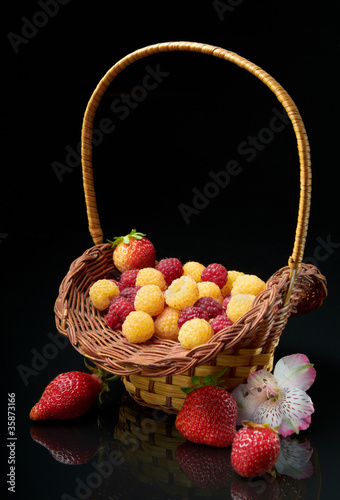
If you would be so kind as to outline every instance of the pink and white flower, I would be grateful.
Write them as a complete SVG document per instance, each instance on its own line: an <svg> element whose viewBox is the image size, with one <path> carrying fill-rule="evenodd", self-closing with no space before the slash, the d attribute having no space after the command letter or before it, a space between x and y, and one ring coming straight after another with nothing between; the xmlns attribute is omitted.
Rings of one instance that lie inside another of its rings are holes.
<svg viewBox="0 0 340 500"><path fill-rule="evenodd" d="M267 424L276 429L281 435L286 436L308 428L311 421L311 415L314 411L312 400L305 392L314 382L316 372L306 355L301 354L286 356L277 362L273 374L264 370L255 371L250 374L246 384L241 384L233 390L232 394L238 406L238 415L237 424L241 426L242 420L249 420L261 424Z"/></svg>

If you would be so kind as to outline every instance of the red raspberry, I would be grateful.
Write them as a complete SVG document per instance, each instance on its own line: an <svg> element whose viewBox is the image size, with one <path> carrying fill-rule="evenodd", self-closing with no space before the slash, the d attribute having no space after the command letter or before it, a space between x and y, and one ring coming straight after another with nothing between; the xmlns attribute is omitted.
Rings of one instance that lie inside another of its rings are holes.
<svg viewBox="0 0 340 500"><path fill-rule="evenodd" d="M136 282L136 278L139 271L139 269L131 269L133 270L128 270L123 272L121 275L120 282L124 287L124 288L127 287L135 286Z"/></svg>
<svg viewBox="0 0 340 500"><path fill-rule="evenodd" d="M120 294L119 297L121 297L125 299L131 303L133 306L135 298L135 297L138 291L141 287L139 286L129 286L125 288L124 289Z"/></svg>
<svg viewBox="0 0 340 500"><path fill-rule="evenodd" d="M224 313L225 311L226 313L227 306L231 299L231 294L229 293L224 299L222 305Z"/></svg>
<svg viewBox="0 0 340 500"><path fill-rule="evenodd" d="M216 300L211 297L206 297L204 296L197 300L194 306L199 308L206 312L209 318L210 319L214 318L219 315L223 313L223 309L221 304L219 304Z"/></svg>
<svg viewBox="0 0 340 500"><path fill-rule="evenodd" d="M209 318L207 313L203 310L197 307L192 306L188 306L182 310L177 323L179 328L187 321L196 318L204 319L209 322Z"/></svg>
<svg viewBox="0 0 340 500"><path fill-rule="evenodd" d="M120 282L114 279L110 279L110 281L116 284L120 292L124 289L124 285Z"/></svg>
<svg viewBox="0 0 340 500"><path fill-rule="evenodd" d="M211 320L210 324L214 332L215 333L219 332L219 331L232 325L233 324L231 320L227 317L225 313L217 316Z"/></svg>
<svg viewBox="0 0 340 500"><path fill-rule="evenodd" d="M113 329L121 329L122 324L130 313L130 312L134 311L134 306L127 300L118 296L117 299L112 301L105 319L107 326Z"/></svg>
<svg viewBox="0 0 340 500"><path fill-rule="evenodd" d="M164 258L157 264L156 269L160 271L164 276L167 286L169 286L172 282L174 280L181 277L183 274L183 268L181 262L176 258Z"/></svg>
<svg viewBox="0 0 340 500"><path fill-rule="evenodd" d="M108 312L105 318L106 325L109 327L113 329L118 328L116 329L120 329L122 324L120 321L118 316L114 310L112 310Z"/></svg>
<svg viewBox="0 0 340 500"><path fill-rule="evenodd" d="M201 277L202 281L210 281L218 285L221 290L226 283L228 278L228 272L226 268L222 265L217 263L212 263L214 264L209 264L203 271Z"/></svg>

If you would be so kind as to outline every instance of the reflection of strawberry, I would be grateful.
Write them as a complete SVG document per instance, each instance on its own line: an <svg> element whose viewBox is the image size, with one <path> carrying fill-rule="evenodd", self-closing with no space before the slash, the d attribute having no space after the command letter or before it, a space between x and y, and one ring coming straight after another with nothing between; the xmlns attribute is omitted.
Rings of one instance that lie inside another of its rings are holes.
<svg viewBox="0 0 340 500"><path fill-rule="evenodd" d="M251 478L247 478L239 476L235 478L231 486L231 496L233 500L279 500L280 496L280 490L277 478L276 478L269 474L263 474L263 475ZM296 496L294 495L294 498L299 498Z"/></svg>
<svg viewBox="0 0 340 500"><path fill-rule="evenodd" d="M98 451L100 447L100 436L97 427L84 424L55 424L49 425L34 423L31 428L31 437L38 443L48 449L55 460L64 464L73 465L83 464L89 461Z"/></svg>
<svg viewBox="0 0 340 500"><path fill-rule="evenodd" d="M102 383L95 374L91 374L75 371L60 374L47 385L38 403L31 409L30 416L31 420L63 420L77 418L87 412L95 403L102 389Z"/></svg>
<svg viewBox="0 0 340 500"><path fill-rule="evenodd" d="M121 237L117 237L111 242L114 248L113 255L113 260L116 267L122 273L127 270L138 269L149 267L155 267L155 250L153 245L145 236L145 234L136 232L135 228L128 235Z"/></svg>
<svg viewBox="0 0 340 500"><path fill-rule="evenodd" d="M176 458L182 469L193 484L201 488L219 488L224 486L234 477L235 473L231 464L231 448L215 448L187 442L181 445L176 449L175 454Z"/></svg>

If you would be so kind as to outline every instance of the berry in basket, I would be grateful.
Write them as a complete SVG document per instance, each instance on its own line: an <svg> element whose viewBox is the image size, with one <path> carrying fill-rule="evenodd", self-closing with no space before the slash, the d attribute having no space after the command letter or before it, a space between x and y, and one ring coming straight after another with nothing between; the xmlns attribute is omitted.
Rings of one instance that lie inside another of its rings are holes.
<svg viewBox="0 0 340 500"><path fill-rule="evenodd" d="M110 305L109 310L105 318L106 323L110 328L115 329L121 329L122 325L129 313L135 309L132 303L123 297L119 296L112 300Z"/></svg>
<svg viewBox="0 0 340 500"><path fill-rule="evenodd" d="M139 270L135 282L136 286L151 285L155 285L163 291L167 288L165 278L161 271L151 267L147 267Z"/></svg>
<svg viewBox="0 0 340 500"><path fill-rule="evenodd" d="M265 286L265 282L256 276L249 274L243 274L245 275L238 276L234 282L231 291L231 295L242 294L248 294L257 295L264 290Z"/></svg>
<svg viewBox="0 0 340 500"><path fill-rule="evenodd" d="M145 234L137 232L134 228L129 234L125 236L115 237L113 241L109 241L112 243L114 249L113 254L113 261L117 269L122 273L127 270L135 269L139 269L147 267L155 267L155 249L153 245L145 236Z"/></svg>
<svg viewBox="0 0 340 500"><path fill-rule="evenodd" d="M140 286L142 287L137 291L134 302L134 307L136 311L143 311L147 313L152 317L156 316L162 312L164 308L165 304L164 297L162 290L156 285L149 284L151 285Z"/></svg>
<svg viewBox="0 0 340 500"><path fill-rule="evenodd" d="M223 310L222 305L217 300L210 296L201 296L195 304L195 306L203 311L207 314L209 320L213 319L214 318L220 314L222 314Z"/></svg>
<svg viewBox="0 0 340 500"><path fill-rule="evenodd" d="M89 293L90 298L95 308L102 311L106 309L110 304L111 299L119 295L119 286L111 280L103 279L95 282L91 287Z"/></svg>
<svg viewBox="0 0 340 500"><path fill-rule="evenodd" d="M185 322L179 331L178 338L181 344L184 349L191 349L200 345L204 344L211 339L214 333L212 328L208 321L204 319L200 318L195 318Z"/></svg>
<svg viewBox="0 0 340 500"><path fill-rule="evenodd" d="M176 258L164 258L156 265L156 269L160 271L164 276L167 286L169 286L175 279L180 278L183 274L183 268L181 262Z"/></svg>
<svg viewBox="0 0 340 500"><path fill-rule="evenodd" d="M125 337L132 343L140 343L145 342L150 339L153 335L155 331L154 321L152 317L147 313L143 311L132 311L128 316L124 322L122 326L122 332Z"/></svg>
<svg viewBox="0 0 340 500"><path fill-rule="evenodd" d="M234 322L244 315L248 311L249 311L255 298L255 295L249 294L238 294L233 296L227 306L226 314L231 321Z"/></svg>
<svg viewBox="0 0 340 500"><path fill-rule="evenodd" d="M100 311L106 311L105 322L112 330L122 330L124 336L132 343L140 343L150 340L153 336L179 342L184 349L191 349L207 342L216 333L230 326L251 308L256 295L264 289L265 284L259 277L238 271L227 271L226 267L218 263L213 263L206 266L196 261L189 261L183 266L178 258L164 258L158 264L155 260L155 251L151 242L145 238L144 234L132 230L128 236L114 239L113 260L121 271L120 276L116 275L116 279L100 279L91 286L89 294L92 304ZM140 268L127 269L127 255L129 264L139 262ZM146 314L133 315L135 323L129 317L130 313L138 311Z"/></svg>
<svg viewBox="0 0 340 500"><path fill-rule="evenodd" d="M181 311L178 321L178 326L180 329L182 325L187 321L191 319L198 318L204 319L209 322L209 317L207 313L203 309L196 306L190 306L192 307L187 307Z"/></svg>
<svg viewBox="0 0 340 500"><path fill-rule="evenodd" d="M202 273L205 268L206 267L202 264L198 262L194 261L189 261L184 264L183 269L184 275L192 277L196 282L200 282Z"/></svg>
<svg viewBox="0 0 340 500"><path fill-rule="evenodd" d="M199 297L199 292L198 285L193 279L188 276L183 276L175 280L174 280L164 293L166 304L169 306L182 311L185 307L193 306Z"/></svg>
<svg viewBox="0 0 340 500"><path fill-rule="evenodd" d="M213 263L208 265L202 272L201 277L202 281L206 281L215 283L221 290L227 282L228 276L228 272L226 268L222 265L217 263Z"/></svg>
<svg viewBox="0 0 340 500"><path fill-rule="evenodd" d="M217 284L213 282L207 281L203 281L198 283L197 284L197 285L199 293L199 298L204 297L211 297L221 304L222 304L223 300L223 298L221 290Z"/></svg>
<svg viewBox="0 0 340 500"><path fill-rule="evenodd" d="M181 314L181 311L167 306L155 319L155 333L156 337L165 339L174 340L174 341L178 340L179 327L178 324L179 318Z"/></svg>
<svg viewBox="0 0 340 500"><path fill-rule="evenodd" d="M132 270L127 270L122 273L120 277L120 283L125 287L123 288L127 287L136 286L136 280L139 269L130 269Z"/></svg>

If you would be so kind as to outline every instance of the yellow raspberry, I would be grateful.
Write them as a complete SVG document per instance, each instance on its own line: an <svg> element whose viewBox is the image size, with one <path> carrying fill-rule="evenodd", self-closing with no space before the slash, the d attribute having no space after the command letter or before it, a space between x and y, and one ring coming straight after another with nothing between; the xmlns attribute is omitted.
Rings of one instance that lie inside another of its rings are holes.
<svg viewBox="0 0 340 500"><path fill-rule="evenodd" d="M101 311L106 309L109 305L112 298L119 295L119 288L115 283L110 280L103 279L95 282L91 287L89 291L90 300L95 308Z"/></svg>
<svg viewBox="0 0 340 500"><path fill-rule="evenodd" d="M239 271L231 270L233 271L228 271L228 277L227 282L222 289L222 293L223 297L225 297L231 292L233 285L235 281L239 276L244 275L244 273Z"/></svg>
<svg viewBox="0 0 340 500"><path fill-rule="evenodd" d="M178 326L178 320L180 315L180 311L176 309L169 307L165 307L165 309L159 314L155 320L155 333L157 337L172 340L177 340L178 338L179 327Z"/></svg>
<svg viewBox="0 0 340 500"><path fill-rule="evenodd" d="M147 313L143 311L132 311L126 318L122 326L122 332L125 337L132 343L139 343L144 342L148 340L153 336L154 332L154 322L151 316Z"/></svg>
<svg viewBox="0 0 340 500"><path fill-rule="evenodd" d="M166 284L164 276L160 271L154 268L148 267L146 268L140 269L137 275L136 280L136 286L153 285L157 285L163 292L166 288Z"/></svg>
<svg viewBox="0 0 340 500"><path fill-rule="evenodd" d="M167 305L175 309L181 310L189 306L193 306L199 297L198 285L191 277L187 276L182 276L182 277L175 279L164 293L165 300Z"/></svg>
<svg viewBox="0 0 340 500"><path fill-rule="evenodd" d="M163 293L160 288L156 285L144 285L137 291L134 302L134 306L136 311L143 311L147 313L151 316L156 316L162 312L164 308L165 303Z"/></svg>
<svg viewBox="0 0 340 500"><path fill-rule="evenodd" d="M249 294L240 294L236 295L233 295L229 303L228 302L226 313L229 319L233 322L237 320L250 309L255 298L255 295Z"/></svg>
<svg viewBox="0 0 340 500"><path fill-rule="evenodd" d="M197 284L199 291L199 298L206 296L211 297L217 301L218 303L222 304L223 300L223 297L220 289L217 284L207 281L205 282L201 282Z"/></svg>
<svg viewBox="0 0 340 500"><path fill-rule="evenodd" d="M231 291L231 295L244 294L248 294L257 295L264 290L265 286L265 282L256 276L254 275L246 274L238 277L237 278L234 283Z"/></svg>
<svg viewBox="0 0 340 500"><path fill-rule="evenodd" d="M206 343L213 335L213 330L209 322L203 319L199 318L195 318L185 322L179 330L178 339L184 349L191 349L195 347Z"/></svg>
<svg viewBox="0 0 340 500"><path fill-rule="evenodd" d="M183 265L183 274L186 276L191 276L196 282L200 282L201 280L201 275L203 271L206 267L198 262L193 261L189 261Z"/></svg>

